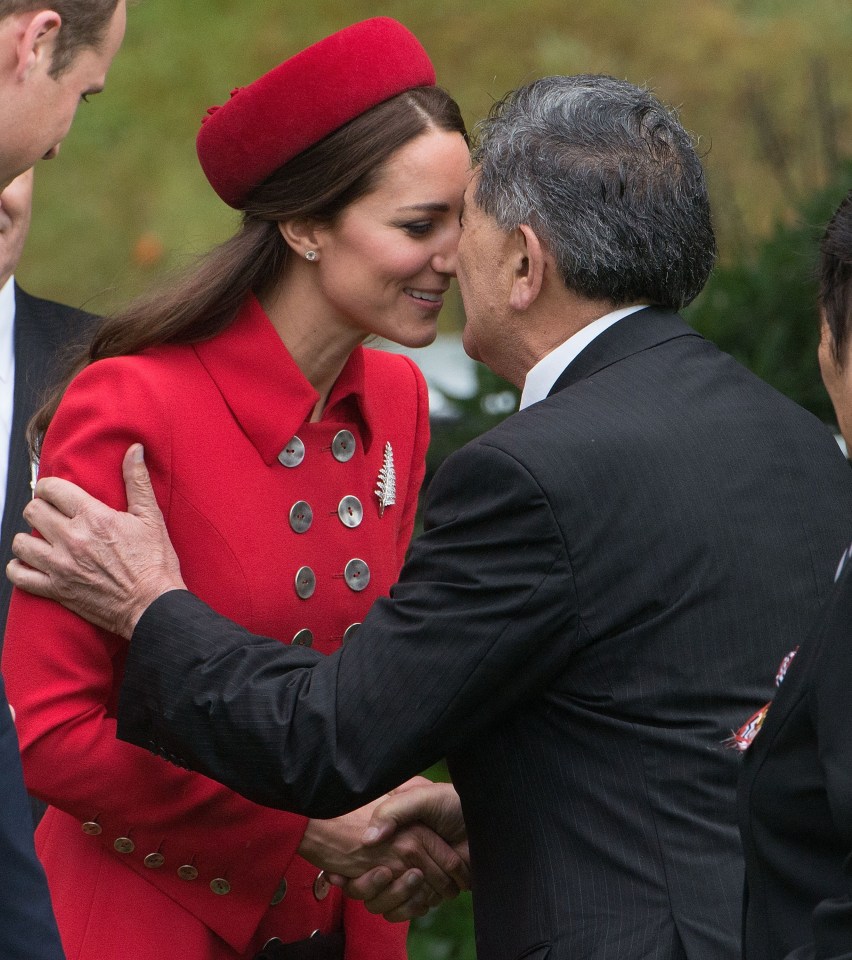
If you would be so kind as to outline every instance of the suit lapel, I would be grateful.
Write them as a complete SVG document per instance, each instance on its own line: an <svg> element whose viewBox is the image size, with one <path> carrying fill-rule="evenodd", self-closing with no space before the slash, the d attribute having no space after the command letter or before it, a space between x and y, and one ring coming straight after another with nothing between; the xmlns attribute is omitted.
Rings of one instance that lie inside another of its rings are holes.
<svg viewBox="0 0 852 960"><path fill-rule="evenodd" d="M549 396L593 375L608 366L632 355L654 347L669 340L687 336L700 337L698 333L686 324L676 312L665 308L648 307L621 319L601 333L569 364L560 376L549 393Z"/></svg>
<svg viewBox="0 0 852 960"><path fill-rule="evenodd" d="M12 418L6 495L0 538L3 568L11 557L11 542L16 532L27 529L21 513L30 496L30 455L26 438L26 427L45 389L51 385L57 372L57 357L70 342L81 340L87 327L94 319L91 314L31 296L16 285L14 337L15 371ZM5 576L0 576L0 632L4 627L12 587Z"/></svg>
<svg viewBox="0 0 852 960"><path fill-rule="evenodd" d="M46 362L50 349L35 301L16 286L14 336L15 371L12 418L7 479L2 525L0 532L4 566L11 556L11 542L15 533L26 528L21 514L28 498L30 477L30 459L25 436L27 423L33 411L35 401L32 383L32 371L38 368L39 361ZM4 626L12 586L3 576L0 580L0 626Z"/></svg>

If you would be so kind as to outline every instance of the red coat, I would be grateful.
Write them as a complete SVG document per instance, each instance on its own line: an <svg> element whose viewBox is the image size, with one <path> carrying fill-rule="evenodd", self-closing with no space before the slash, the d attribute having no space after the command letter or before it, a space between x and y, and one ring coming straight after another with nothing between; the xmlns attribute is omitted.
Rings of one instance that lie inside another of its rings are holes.
<svg viewBox="0 0 852 960"><path fill-rule="evenodd" d="M69 387L45 440L40 474L65 476L116 508L126 508L120 465L127 446L140 440L187 586L219 611L252 630L287 642L308 629L315 649L329 653L395 580L412 531L428 436L427 395L422 376L410 360L378 351L356 348L330 394L321 422L307 422L317 398L253 296L226 332L202 344L153 348L140 355L100 361L84 370ZM51 804L36 836L69 960L158 960L250 957L271 935L289 941L345 926L348 960L379 960L405 956L406 925L389 925L332 889L320 901L313 890L318 870L295 855L307 821L302 817L257 806L222 786L115 739L115 710L127 643L86 623L57 605L16 591L10 609L3 663L10 701L15 706L28 787ZM392 458L396 502L381 508L375 490ZM270 906L285 879L285 898Z"/></svg>

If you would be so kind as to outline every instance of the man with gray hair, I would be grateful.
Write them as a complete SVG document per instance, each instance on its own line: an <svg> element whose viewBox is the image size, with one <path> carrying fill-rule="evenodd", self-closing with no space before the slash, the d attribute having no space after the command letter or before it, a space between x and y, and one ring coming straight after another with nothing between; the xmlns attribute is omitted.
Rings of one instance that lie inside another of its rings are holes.
<svg viewBox="0 0 852 960"><path fill-rule="evenodd" d="M675 312L699 293L714 262L714 243L704 176L688 134L649 92L610 77L544 78L506 97L484 124L466 200L457 271L466 310L465 349L522 390L521 411L449 458L428 489L425 526L389 599L378 600L354 637L332 658L249 635L186 592L136 445L125 458L129 513L113 512L64 480L43 478L26 516L46 538L18 537L10 577L132 640L119 715L119 736L214 777L262 803L327 818L364 803L446 754L463 809L470 841L478 954L482 960L595 958L599 960L734 960L738 957L742 866L733 810L737 757L724 743L771 694L775 664L803 635L830 583L834 561L852 533L852 497L848 467L824 427L698 335ZM386 800L373 833L416 814L446 825L454 818L451 804L424 800L415 792ZM347 887L382 902L366 880Z"/></svg>

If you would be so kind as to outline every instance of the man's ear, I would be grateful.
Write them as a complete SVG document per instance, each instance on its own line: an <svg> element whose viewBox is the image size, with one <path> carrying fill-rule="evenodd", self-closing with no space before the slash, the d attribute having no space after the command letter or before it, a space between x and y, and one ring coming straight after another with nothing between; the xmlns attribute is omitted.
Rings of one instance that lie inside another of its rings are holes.
<svg viewBox="0 0 852 960"><path fill-rule="evenodd" d="M534 230L528 224L521 224L515 231L516 248L514 255L516 259L512 286L510 294L510 304L516 310L522 311L528 309L539 295L544 281L546 258L544 247Z"/></svg>
<svg viewBox="0 0 852 960"><path fill-rule="evenodd" d="M52 62L56 42L62 23L61 15L51 10L41 10L22 19L17 35L16 52L16 79L23 80L36 69L39 64L44 63L49 67Z"/></svg>
<svg viewBox="0 0 852 960"><path fill-rule="evenodd" d="M310 251L316 253L321 244L321 232L317 221L306 218L297 218L278 222L278 228L283 238L288 245L301 259Z"/></svg>

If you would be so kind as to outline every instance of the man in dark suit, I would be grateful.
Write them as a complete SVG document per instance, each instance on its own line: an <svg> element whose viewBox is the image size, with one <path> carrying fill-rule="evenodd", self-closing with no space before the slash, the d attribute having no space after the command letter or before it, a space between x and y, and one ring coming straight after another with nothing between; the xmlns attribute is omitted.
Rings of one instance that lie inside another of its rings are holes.
<svg viewBox="0 0 852 960"><path fill-rule="evenodd" d="M21 512L32 494L31 458L26 435L27 426L43 391L58 374L62 354L83 338L95 319L93 315L60 303L35 297L26 292L16 283L13 275L21 255L30 224L34 172L32 168L13 181L0 195L0 369L12 369L11 379L0 375L0 389L7 390L1 408L2 436L0 440L8 450L0 545L4 566L12 557L11 544L15 533L27 529ZM4 577L0 587L0 651L12 586Z"/></svg>
<svg viewBox="0 0 852 960"><path fill-rule="evenodd" d="M466 200L457 269L467 315L466 350L523 390L520 412L449 458L429 488L425 525L390 599L377 602L353 639L333 658L249 636L186 592L152 496L138 445L125 459L129 512L116 514L63 480L44 478L26 515L47 539L18 537L10 574L17 584L54 598L132 641L119 716L119 736L219 779L260 802L325 817L355 807L446 753L469 830L478 952L481 960L588 958L734 960L738 957L742 863L733 812L737 757L723 742L769 696L776 662L802 635L828 588L834 560L852 532L852 495L848 467L824 427L696 334L674 312L700 292L714 259L714 244L702 167L682 126L648 92L606 77L556 77L534 82L500 103L484 127Z"/></svg>
<svg viewBox="0 0 852 960"><path fill-rule="evenodd" d="M58 0L53 8L33 0L0 0L0 192L41 158L55 157L82 98L102 89L109 66L124 36L125 0ZM33 847L32 818L23 785L18 743L4 686L0 681L0 862L3 866L3 882L0 886L0 955L6 960L61 960L63 953L51 908L46 881ZM8 482L17 492L28 483L28 457L20 464L22 449L12 436ZM19 503L7 500L2 535L4 545L18 521L8 514L18 512ZM16 356L27 372L34 348L25 335ZM8 599L3 601L3 623ZM15 381L23 383L19 370ZM17 392L12 403L19 405Z"/></svg>
<svg viewBox="0 0 852 960"><path fill-rule="evenodd" d="M27 426L44 390L58 374L64 352L82 339L95 319L93 315L56 302L34 297L19 287L14 276L28 233L31 217L34 170L30 168L12 181L0 195L0 458L0 477L5 477L5 499L1 502L0 550L5 565L11 559L13 535L27 529L23 516L23 508L32 495L34 465L27 438ZM7 578L0 581L0 654L12 587ZM30 796L33 821L37 824L46 809L44 802Z"/></svg>

